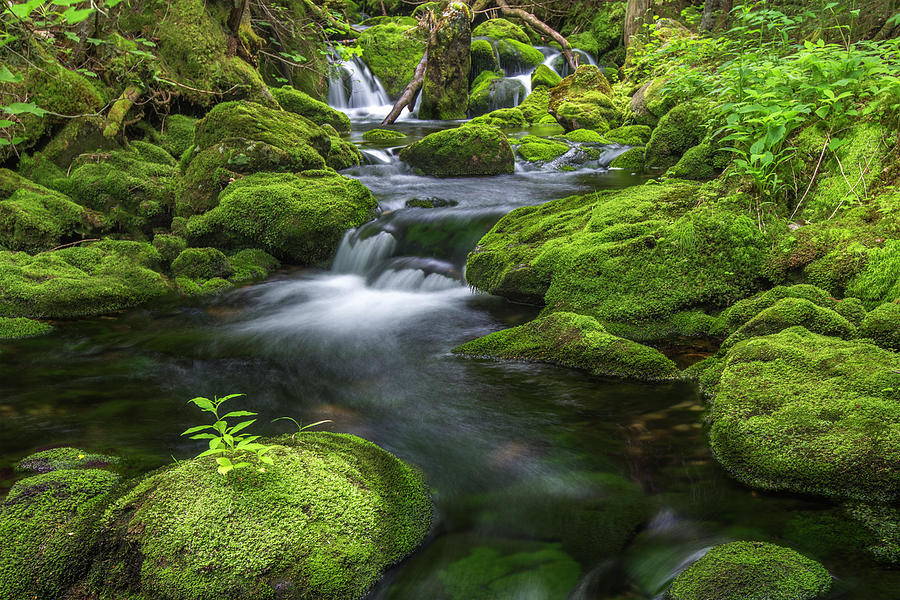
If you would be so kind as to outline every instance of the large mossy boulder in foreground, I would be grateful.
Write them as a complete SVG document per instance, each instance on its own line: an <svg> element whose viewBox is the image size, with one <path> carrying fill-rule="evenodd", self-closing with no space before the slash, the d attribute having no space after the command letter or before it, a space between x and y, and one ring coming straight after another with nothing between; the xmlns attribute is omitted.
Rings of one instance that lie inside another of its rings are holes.
<svg viewBox="0 0 900 600"><path fill-rule="evenodd" d="M613 102L614 91L605 77L595 65L582 65L571 75L565 78L557 85L549 90L550 94L549 111L567 131L583 128L604 132L621 125L622 113Z"/></svg>
<svg viewBox="0 0 900 600"><path fill-rule="evenodd" d="M893 502L900 498L900 377L900 355L861 341L847 341L812 333L801 327L793 327L772 335L750 339L734 346L726 355L720 378L714 388L715 397L710 416L710 443L715 456L732 476L752 487L870 501Z"/></svg>
<svg viewBox="0 0 900 600"><path fill-rule="evenodd" d="M611 335L592 317L562 312L544 316L524 325L500 331L466 343L454 349L454 353L478 356L551 363L585 370L595 375L620 377L650 381L677 379L680 373L674 363L657 350L632 341Z"/></svg>
<svg viewBox="0 0 900 600"><path fill-rule="evenodd" d="M714 547L673 581L665 596L669 600L822 600L831 588L831 576L821 564L790 549L762 542L732 542Z"/></svg>
<svg viewBox="0 0 900 600"><path fill-rule="evenodd" d="M109 582L127 594L162 600L193 600L197 598L265 598L317 600L352 600L362 598L387 569L413 551L429 531L433 509L422 478L415 470L370 442L348 434L304 433L293 440L288 436L274 440L268 454L275 462L263 472L250 468L233 472L226 478L218 474L213 458L188 460L146 477L105 512L100 531L103 547L113 551L96 563L89 582Z"/></svg>
<svg viewBox="0 0 900 600"><path fill-rule="evenodd" d="M433 133L401 150L400 158L414 168L426 174L441 177L494 175L513 173L515 163L512 150L506 137L495 128L483 125L469 125Z"/></svg>
<svg viewBox="0 0 900 600"><path fill-rule="evenodd" d="M194 245L206 245L218 248L261 248L280 259L301 265L319 264L332 257L345 231L369 221L376 215L377 202L367 188L358 181L325 170L304 172L300 175L285 173L257 173L230 184L220 196L218 206L203 214L192 217L187 223L187 236Z"/></svg>

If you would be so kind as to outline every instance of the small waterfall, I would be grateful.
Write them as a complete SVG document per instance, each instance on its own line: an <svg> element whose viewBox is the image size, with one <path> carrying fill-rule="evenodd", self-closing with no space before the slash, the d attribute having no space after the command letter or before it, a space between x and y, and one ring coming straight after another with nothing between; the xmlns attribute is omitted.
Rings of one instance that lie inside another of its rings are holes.
<svg viewBox="0 0 900 600"><path fill-rule="evenodd" d="M520 81L525 89L525 93L521 98L517 98L515 106L517 106L531 93L532 89L531 78L531 74L520 74L511 78Z"/></svg>
<svg viewBox="0 0 900 600"><path fill-rule="evenodd" d="M396 239L389 233L383 231L375 235L361 239L360 236L361 230L350 230L345 235L340 245L332 267L333 272L344 274L352 274L367 276L377 267L393 255L397 244Z"/></svg>
<svg viewBox="0 0 900 600"><path fill-rule="evenodd" d="M350 60L334 59L333 69L329 82L328 102L330 106L340 109L357 109L390 105L390 99L382 85L360 57L354 56Z"/></svg>

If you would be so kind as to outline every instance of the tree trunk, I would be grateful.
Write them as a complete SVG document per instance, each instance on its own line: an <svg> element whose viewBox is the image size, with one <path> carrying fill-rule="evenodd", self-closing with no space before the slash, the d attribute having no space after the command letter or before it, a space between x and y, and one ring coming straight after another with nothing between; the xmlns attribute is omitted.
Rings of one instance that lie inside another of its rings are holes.
<svg viewBox="0 0 900 600"><path fill-rule="evenodd" d="M110 139L115 138L123 128L123 124L125 117L136 101L140 98L143 93L142 89L134 84L125 89L110 109L104 124L104 128L102 133L105 138Z"/></svg>
<svg viewBox="0 0 900 600"><path fill-rule="evenodd" d="M413 78L407 86L390 112L380 124L387 125L394 123L401 113L404 108L408 107L412 112L416 96L423 83L426 68L428 60L428 53L427 48L420 62L417 66Z"/></svg>
<svg viewBox="0 0 900 600"><path fill-rule="evenodd" d="M235 37L239 37L240 29L245 22L249 26L250 13L249 8L249 0L233 0L233 6L228 21L228 25L232 33Z"/></svg>
<svg viewBox="0 0 900 600"><path fill-rule="evenodd" d="M706 0L703 11L700 26L700 31L709 31L715 28L718 18L720 14L724 15L725 21L732 8L733 0Z"/></svg>
<svg viewBox="0 0 900 600"><path fill-rule="evenodd" d="M625 24L624 29L624 41L626 48L630 46L632 37L638 32L646 14L649 9L650 0L628 0L626 8Z"/></svg>

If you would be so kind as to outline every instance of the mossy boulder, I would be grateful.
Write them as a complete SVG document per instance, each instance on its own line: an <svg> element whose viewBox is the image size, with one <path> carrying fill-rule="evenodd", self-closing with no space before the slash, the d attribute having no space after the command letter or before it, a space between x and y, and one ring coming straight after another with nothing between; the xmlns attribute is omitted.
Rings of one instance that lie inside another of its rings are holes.
<svg viewBox="0 0 900 600"><path fill-rule="evenodd" d="M609 165L612 168L633 171L641 171L644 167L644 156L645 152L643 146L630 149L616 157Z"/></svg>
<svg viewBox="0 0 900 600"><path fill-rule="evenodd" d="M36 598L47 600L65 597L67 590L87 572L95 552L95 525L101 511L119 480L115 474L101 469L57 469L18 481L0 506L0 539L4 540L0 548L0 598Z"/></svg>
<svg viewBox="0 0 900 600"><path fill-rule="evenodd" d="M362 134L363 139L369 141L390 141L405 138L406 135L397 131L376 128L367 131Z"/></svg>
<svg viewBox="0 0 900 600"><path fill-rule="evenodd" d="M289 437L272 440L268 454L275 462L270 467L233 472L226 478L218 474L212 457L184 461L148 476L106 510L99 531L105 547L115 550L95 563L90 582L111 582L119 594L172 600L185 600L208 597L344 600L364 597L386 569L412 552L429 532L433 509L420 474L394 456L371 443L348 434L304 433L294 440Z"/></svg>
<svg viewBox="0 0 900 600"><path fill-rule="evenodd" d="M339 133L349 133L351 125L349 117L345 114L332 108L325 103L315 99L305 93L290 86L284 86L270 90L282 109L303 116L318 125L330 124Z"/></svg>
<svg viewBox="0 0 900 600"><path fill-rule="evenodd" d="M709 180L717 176L732 161L732 156L729 152L719 149L712 141L708 139L687 150L677 163L666 171L667 176L681 179L700 180Z"/></svg>
<svg viewBox="0 0 900 600"><path fill-rule="evenodd" d="M879 345L885 348L900 351L900 303L885 303L875 308L866 315L861 324L860 333L863 337L872 339Z"/></svg>
<svg viewBox="0 0 900 600"><path fill-rule="evenodd" d="M604 134L604 137L611 142L627 146L643 146L647 144L651 136L652 131L650 127L641 125L629 125L610 130Z"/></svg>
<svg viewBox="0 0 900 600"><path fill-rule="evenodd" d="M543 54L529 44L510 39L499 39L494 42L494 46L497 52L500 67L507 76L529 73L542 64L544 60Z"/></svg>
<svg viewBox="0 0 900 600"><path fill-rule="evenodd" d="M0 317L0 341L5 340L10 340L21 339L40 336L50 332L54 329L51 325L23 317L15 318Z"/></svg>
<svg viewBox="0 0 900 600"><path fill-rule="evenodd" d="M702 105L695 103L688 103L676 106L662 117L654 130L646 147L646 166L650 168L667 168L675 165L688 150L699 145L706 135L707 129L708 112Z"/></svg>
<svg viewBox="0 0 900 600"><path fill-rule="evenodd" d="M463 2L450 2L440 15L442 26L433 31L430 37L428 48L428 59L421 88L418 106L418 117L424 119L453 120L467 118L468 87L471 62L471 9Z"/></svg>
<svg viewBox="0 0 900 600"><path fill-rule="evenodd" d="M602 135L596 131L587 129L578 129L565 133L562 137L570 142L583 143L606 143L607 139Z"/></svg>
<svg viewBox="0 0 900 600"><path fill-rule="evenodd" d="M117 465L122 461L119 457L92 452L70 447L60 447L36 452L21 460L16 466L16 471L35 474L41 474L59 470L84 469L101 469Z"/></svg>
<svg viewBox="0 0 900 600"><path fill-rule="evenodd" d="M334 133L331 137L331 147L326 157L326 166L337 171L359 165L362 160L362 154L356 145L338 136L332 128ZM326 125L326 130L331 127Z"/></svg>
<svg viewBox="0 0 900 600"><path fill-rule="evenodd" d="M750 319L733 333L722 343L721 350L725 350L746 339L772 334L794 326L801 326L812 332L824 335L848 339L856 336L857 328L846 319L830 308L822 307L807 299L787 297L779 300Z"/></svg>
<svg viewBox="0 0 900 600"><path fill-rule="evenodd" d="M529 124L535 124L548 121L555 123L555 119L549 114L549 105L550 99L548 89L543 87L537 87L521 103L518 107Z"/></svg>
<svg viewBox="0 0 900 600"><path fill-rule="evenodd" d="M265 278L268 274L280 267L280 262L274 257L262 250L258 249L245 249L228 256L228 261L234 270L228 281L235 283L241 283Z"/></svg>
<svg viewBox="0 0 900 600"><path fill-rule="evenodd" d="M362 58L383 85L391 98L398 98L414 75L415 70L425 51L425 35L415 26L392 22L388 22L369 27L360 34L358 42L363 51Z"/></svg>
<svg viewBox="0 0 900 600"><path fill-rule="evenodd" d="M414 168L420 170L426 174L441 177L494 175L514 172L514 157L508 141L504 135L492 127L481 125L468 125L463 127L445 130L430 134L421 140L403 148L400 153L400 158Z"/></svg>
<svg viewBox="0 0 900 600"><path fill-rule="evenodd" d="M668 600L819 600L824 598L831 588L831 576L821 564L790 549L762 542L744 542L738 541L713 547L705 555L675 578L665 595Z"/></svg>
<svg viewBox="0 0 900 600"><path fill-rule="evenodd" d="M864 268L849 281L846 291L847 295L853 296L861 299L867 308L874 308L885 302L895 302L900 300L900 239L890 239L885 242L883 247L874 248L866 253L866 263Z"/></svg>
<svg viewBox="0 0 900 600"><path fill-rule="evenodd" d="M531 83L532 89L543 86L543 87L550 88L554 87L562 81L562 77L554 71L545 65L541 64L534 71L531 76Z"/></svg>
<svg viewBox="0 0 900 600"><path fill-rule="evenodd" d="M530 135L521 138L521 142L516 147L517 153L529 162L547 162L557 158L568 152L570 148L568 144L562 142Z"/></svg>
<svg viewBox="0 0 900 600"><path fill-rule="evenodd" d="M195 127L198 119L189 116L178 114L174 114L168 116L165 120L161 135L161 146L175 158L180 157L189 147L193 145Z"/></svg>
<svg viewBox="0 0 900 600"><path fill-rule="evenodd" d="M582 128L593 129L603 133L620 125L623 117L621 111L613 102L614 91L605 77L595 65L581 65L575 72L564 79L556 86L549 90L550 97L548 110L567 131Z"/></svg>
<svg viewBox="0 0 900 600"><path fill-rule="evenodd" d="M476 117L469 122L468 125L486 125L502 129L522 129L527 127L528 123L520 109L516 108L506 108L495 110L489 113Z"/></svg>
<svg viewBox="0 0 900 600"><path fill-rule="evenodd" d="M519 26L503 18L495 18L486 20L473 29L472 34L475 37L489 37L497 39L510 39L525 44L530 44L530 39L523 29Z"/></svg>
<svg viewBox="0 0 900 600"><path fill-rule="evenodd" d="M470 83L476 79L483 71L495 72L500 70L500 64L493 46L488 40L482 39L475 39L471 41L470 50L471 59L470 72Z"/></svg>
<svg viewBox="0 0 900 600"><path fill-rule="evenodd" d="M280 259L303 265L321 264L332 256L346 230L363 224L375 216L377 202L367 188L359 182L328 171L317 171L300 174L255 173L232 184L220 195L218 206L204 214L192 217L187 224L187 237L195 245L206 245L218 248L260 248Z"/></svg>
<svg viewBox="0 0 900 600"><path fill-rule="evenodd" d="M152 243L153 247L158 251L163 262L168 265L187 248L187 241L182 237L175 234L155 234Z"/></svg>
<svg viewBox="0 0 900 600"><path fill-rule="evenodd" d="M0 315L43 318L68 318L101 314L135 306L166 294L169 290L167 279L154 270L162 262L159 253L148 243L105 240L95 243L32 256L24 253L0 252Z"/></svg>
<svg viewBox="0 0 900 600"><path fill-rule="evenodd" d="M732 476L752 487L872 501L896 501L900 496L900 457L892 449L900 448L900 355L865 342L841 340L812 333L800 326L768 336L753 338L737 344L728 351L710 415L710 443L715 456Z"/></svg>
<svg viewBox="0 0 900 600"><path fill-rule="evenodd" d="M72 201L68 196L37 184L6 169L0 169L0 248L33 252L50 249L63 243L79 239L100 228L103 222L102 216Z"/></svg>
<svg viewBox="0 0 900 600"><path fill-rule="evenodd" d="M182 276L194 279L208 280L214 278L226 278L233 274L234 270L227 258L220 250L213 248L188 248L181 252L171 264L172 273L177 277Z"/></svg>
<svg viewBox="0 0 900 600"><path fill-rule="evenodd" d="M526 95L526 90L521 81L511 78L506 78L495 72L483 72L474 80L468 100L468 112L470 116L476 117L498 109L515 107Z"/></svg>
<svg viewBox="0 0 900 600"><path fill-rule="evenodd" d="M540 318L525 325L501 331L459 346L453 351L460 354L551 363L586 370L595 375L610 376L646 380L666 380L679 378L679 371L673 362L656 350L632 341L611 335L592 317L563 312L558 312Z"/></svg>

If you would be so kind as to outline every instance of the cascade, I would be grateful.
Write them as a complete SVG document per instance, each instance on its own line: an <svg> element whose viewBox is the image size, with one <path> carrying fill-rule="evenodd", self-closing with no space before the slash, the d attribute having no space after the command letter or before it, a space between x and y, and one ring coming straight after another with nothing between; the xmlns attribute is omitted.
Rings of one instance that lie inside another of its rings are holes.
<svg viewBox="0 0 900 600"><path fill-rule="evenodd" d="M355 56L348 60L344 60L339 57L333 58L333 68L329 81L328 104L334 108L343 109L358 109L391 105L391 101L382 85L360 57Z"/></svg>

